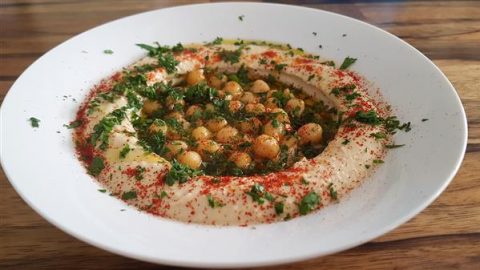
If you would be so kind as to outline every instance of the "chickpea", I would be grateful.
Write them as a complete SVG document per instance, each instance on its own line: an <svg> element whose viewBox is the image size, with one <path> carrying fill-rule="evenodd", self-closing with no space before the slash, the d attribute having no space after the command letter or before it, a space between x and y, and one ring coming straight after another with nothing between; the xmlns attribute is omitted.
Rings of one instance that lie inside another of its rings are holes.
<svg viewBox="0 0 480 270"><path fill-rule="evenodd" d="M201 140L203 140L211 138L212 134L211 133L206 127L202 126L198 127L195 127L197 128L193 129L191 134L194 139L198 141Z"/></svg>
<svg viewBox="0 0 480 270"><path fill-rule="evenodd" d="M221 117L216 117L218 118L210 119L206 122L206 127L211 131L215 133L222 129L224 127L228 124L227 120Z"/></svg>
<svg viewBox="0 0 480 270"><path fill-rule="evenodd" d="M223 85L227 80L227 78L226 76L222 74L223 75L217 75L213 74L215 75L211 75L208 80L208 84L212 87L217 89L221 89Z"/></svg>
<svg viewBox="0 0 480 270"><path fill-rule="evenodd" d="M264 105L259 103L254 104L250 103L245 106L245 110L247 113L251 113L257 115L259 115L265 113L266 110Z"/></svg>
<svg viewBox="0 0 480 270"><path fill-rule="evenodd" d="M183 141L177 140L173 140L175 141L171 141L166 144L166 148L169 150L165 153L168 158L172 158L174 157L178 154L187 150L188 148L188 144Z"/></svg>
<svg viewBox="0 0 480 270"><path fill-rule="evenodd" d="M226 126L221 129L220 129L216 135L216 140L221 143L231 143L231 142L236 140L239 134L238 130L235 128L230 126Z"/></svg>
<svg viewBox="0 0 480 270"><path fill-rule="evenodd" d="M251 159L250 155L244 152L234 152L229 158L229 160L233 162L238 168L245 169L249 167L251 163L252 159Z"/></svg>
<svg viewBox="0 0 480 270"><path fill-rule="evenodd" d="M265 103L265 107L269 109L273 109L278 108L278 106L277 99L273 97L271 97L267 99Z"/></svg>
<svg viewBox="0 0 480 270"><path fill-rule="evenodd" d="M187 73L186 77L186 81L188 85L194 85L200 83L200 82L205 80L204 72L203 69L196 69Z"/></svg>
<svg viewBox="0 0 480 270"><path fill-rule="evenodd" d="M205 106L205 111L208 112L214 112L215 110L215 106L211 103L207 103Z"/></svg>
<svg viewBox="0 0 480 270"><path fill-rule="evenodd" d="M251 92L245 92L240 99L242 102L247 104L250 103L257 103L258 101L258 97L254 94Z"/></svg>
<svg viewBox="0 0 480 270"><path fill-rule="evenodd" d="M187 152L180 153L178 156L178 161L183 164L193 169L199 169L202 163L202 159L200 155L197 152L193 151L185 151Z"/></svg>
<svg viewBox="0 0 480 270"><path fill-rule="evenodd" d="M254 93L264 93L269 91L270 89L269 85L264 81L262 80L256 80L253 84L250 90Z"/></svg>
<svg viewBox="0 0 480 270"><path fill-rule="evenodd" d="M166 124L163 120L159 119L156 119L149 127L148 129L149 133L153 134L160 133L166 134L168 128Z"/></svg>
<svg viewBox="0 0 480 270"><path fill-rule="evenodd" d="M296 116L300 116L303 112L305 108L305 104L303 100L295 98L289 99L285 107L285 110L291 114Z"/></svg>
<svg viewBox="0 0 480 270"><path fill-rule="evenodd" d="M290 123L290 120L288 115L283 109L279 108L274 108L270 113L273 117L273 118L278 120L279 122L284 123Z"/></svg>
<svg viewBox="0 0 480 270"><path fill-rule="evenodd" d="M304 125L298 129L298 134L300 137L300 143L303 144L308 144L308 143L312 144L316 144L320 143L322 139L322 135L323 131L321 126L319 124L313 123L309 123Z"/></svg>
<svg viewBox="0 0 480 270"><path fill-rule="evenodd" d="M255 117L256 118L252 118L245 121L241 121L239 124L239 126L240 130L244 133L250 134L254 134L258 133L262 124L262 123L259 119Z"/></svg>
<svg viewBox="0 0 480 270"><path fill-rule="evenodd" d="M237 82L233 81L228 81L225 85L223 89L226 93L230 94L234 97L239 97L242 95L243 91L241 87Z"/></svg>
<svg viewBox="0 0 480 270"><path fill-rule="evenodd" d="M202 157L202 158L207 159L209 155L210 155L220 150L221 146L219 144L212 140L201 140L203 141L199 141L197 146L196 149L198 152Z"/></svg>
<svg viewBox="0 0 480 270"><path fill-rule="evenodd" d="M159 102L155 100L156 101L148 100L148 99L144 101L143 107L143 111L145 114L150 115L161 108L162 107L160 103Z"/></svg>
<svg viewBox="0 0 480 270"><path fill-rule="evenodd" d="M178 107L183 108L184 104L185 106L185 101L182 99L177 99L171 96L168 96L165 102L168 109L173 110Z"/></svg>
<svg viewBox="0 0 480 270"><path fill-rule="evenodd" d="M270 159L274 159L278 154L280 150L280 148L277 140L269 135L264 134L257 137L254 142L254 150L255 154L259 157Z"/></svg>
<svg viewBox="0 0 480 270"><path fill-rule="evenodd" d="M279 140L284 136L285 132L285 125L277 120L275 119L274 119L270 121L264 126L264 133L273 137L277 140Z"/></svg>
<svg viewBox="0 0 480 270"><path fill-rule="evenodd" d="M186 114L185 112L187 118L195 120L194 118L198 118L195 116L201 116L203 111L201 107L197 105L192 105L186 110Z"/></svg>
<svg viewBox="0 0 480 270"><path fill-rule="evenodd" d="M230 101L228 105L229 111L233 113L237 112L243 108L243 103L241 101L237 100L232 100L234 101Z"/></svg>

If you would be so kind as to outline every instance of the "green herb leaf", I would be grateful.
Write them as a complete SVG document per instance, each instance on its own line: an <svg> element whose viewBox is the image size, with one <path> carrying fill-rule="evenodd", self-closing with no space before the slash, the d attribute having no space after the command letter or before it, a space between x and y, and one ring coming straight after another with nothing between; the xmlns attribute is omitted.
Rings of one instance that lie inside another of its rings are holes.
<svg viewBox="0 0 480 270"><path fill-rule="evenodd" d="M112 54L115 52L111 51L113 50L107 49L102 52L105 54Z"/></svg>
<svg viewBox="0 0 480 270"><path fill-rule="evenodd" d="M275 212L277 215L281 215L284 211L284 203L282 202L276 202L274 206Z"/></svg>
<svg viewBox="0 0 480 270"><path fill-rule="evenodd" d="M404 144L398 145L394 144L389 144L384 146L387 148L392 149L402 147L406 145Z"/></svg>
<svg viewBox="0 0 480 270"><path fill-rule="evenodd" d="M359 122L368 124L373 125L378 125L382 123L382 120L377 114L374 110L371 110L366 112L364 111L357 111L355 115L355 120Z"/></svg>
<svg viewBox="0 0 480 270"><path fill-rule="evenodd" d="M137 198L137 194L136 191L128 191L123 193L121 198L124 200L128 200L135 199Z"/></svg>
<svg viewBox="0 0 480 270"><path fill-rule="evenodd" d="M241 53L241 49L236 49L238 50L232 51L224 50L219 53L219 55L223 61L233 64L238 63L240 60Z"/></svg>
<svg viewBox="0 0 480 270"><path fill-rule="evenodd" d="M176 70L176 66L177 66L179 62L175 59L172 53L168 53L160 55L157 56L158 62L160 66L164 67L167 72L167 73L171 74L172 73Z"/></svg>
<svg viewBox="0 0 480 270"><path fill-rule="evenodd" d="M210 195L207 195L207 197L208 203L211 208L222 207L226 205L221 202L215 199Z"/></svg>
<svg viewBox="0 0 480 270"><path fill-rule="evenodd" d="M102 158L98 156L95 156L92 160L92 161L88 168L88 173L92 175L93 176L98 176L104 168L105 167L104 162Z"/></svg>
<svg viewBox="0 0 480 270"><path fill-rule="evenodd" d="M298 206L300 215L305 215L316 209L320 202L320 197L313 191L309 193L303 198Z"/></svg>
<svg viewBox="0 0 480 270"><path fill-rule="evenodd" d="M98 191L102 193L106 193L106 189L98 189Z"/></svg>
<svg viewBox="0 0 480 270"><path fill-rule="evenodd" d="M82 122L81 120L76 120L71 122L67 125L64 125L65 127L69 129L73 129L78 127L81 126Z"/></svg>
<svg viewBox="0 0 480 270"><path fill-rule="evenodd" d="M167 185L171 186L175 184L176 181L180 184L187 182L188 180L194 176L202 174L203 172L199 170L195 170L178 162L175 160L173 160L171 169L170 170L167 174L165 178L165 181Z"/></svg>
<svg viewBox="0 0 480 270"><path fill-rule="evenodd" d="M336 190L333 185L333 183L330 183L328 187L329 189L330 196L333 200L337 200L338 199L338 195Z"/></svg>
<svg viewBox="0 0 480 270"><path fill-rule="evenodd" d="M243 21L243 20L245 16L246 15L240 15L239 17L238 15L238 20Z"/></svg>
<svg viewBox="0 0 480 270"><path fill-rule="evenodd" d="M30 117L29 120L32 127L37 128L39 127L39 124L40 120L34 117Z"/></svg>
<svg viewBox="0 0 480 270"><path fill-rule="evenodd" d="M374 159L373 162L375 164L380 164L384 163L384 161L379 159Z"/></svg>
<svg viewBox="0 0 480 270"><path fill-rule="evenodd" d="M341 65L339 69L343 70L346 69L356 62L357 59L356 58L346 57Z"/></svg>
<svg viewBox="0 0 480 270"><path fill-rule="evenodd" d="M124 159L130 151L131 149L129 145L130 144L126 144L120 152L119 155L120 159Z"/></svg>

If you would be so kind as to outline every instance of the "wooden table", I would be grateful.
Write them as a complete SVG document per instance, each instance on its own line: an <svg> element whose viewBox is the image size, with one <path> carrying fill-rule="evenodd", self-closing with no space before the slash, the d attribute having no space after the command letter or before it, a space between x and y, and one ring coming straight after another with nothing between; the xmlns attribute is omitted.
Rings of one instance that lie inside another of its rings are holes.
<svg viewBox="0 0 480 270"><path fill-rule="evenodd" d="M376 25L402 38L423 52L439 66L455 86L466 109L469 127L468 147L464 162L453 182L437 200L419 215L399 228L367 244L338 254L283 266L284 269L381 268L448 269L453 268L480 269L480 2L470 1L379 1L367 3L350 1L346 4L335 4L331 1L298 1L307 6L338 12ZM11 85L24 69L49 49L75 35L99 24L128 15L157 8L200 1L152 1L114 0L91 2L79 0L2 0L0 10L0 98L3 99ZM12 188L2 171L0 175L0 269L35 269L92 268L153 269L162 267L118 256L88 245L64 233L47 222L24 203Z"/></svg>

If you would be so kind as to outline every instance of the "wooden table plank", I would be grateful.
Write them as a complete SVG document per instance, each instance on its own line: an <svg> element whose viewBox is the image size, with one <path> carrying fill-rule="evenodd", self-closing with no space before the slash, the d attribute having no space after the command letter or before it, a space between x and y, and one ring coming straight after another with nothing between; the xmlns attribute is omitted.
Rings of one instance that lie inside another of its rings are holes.
<svg viewBox="0 0 480 270"><path fill-rule="evenodd" d="M444 268L480 269L480 50L480 2L470 1L371 1L361 2L353 1L349 4L339 4L332 1L299 1L303 5L329 10L370 22L404 39L434 60L455 86L465 107L469 125L468 147L464 162L453 182L437 200L420 214L399 228L365 245L334 255L268 269L307 269L356 268L366 269L403 268L419 269ZM0 101L2 101L9 88L24 69L42 54L75 34L114 19L147 10L198 1L158 1L108 0L104 1L54 0L3 0L0 7ZM26 205L9 184L4 173L0 171L0 261L0 269L59 269L66 268L85 269L89 268L104 269L112 268L125 269L171 269L118 256L85 244L64 233L47 222Z"/></svg>

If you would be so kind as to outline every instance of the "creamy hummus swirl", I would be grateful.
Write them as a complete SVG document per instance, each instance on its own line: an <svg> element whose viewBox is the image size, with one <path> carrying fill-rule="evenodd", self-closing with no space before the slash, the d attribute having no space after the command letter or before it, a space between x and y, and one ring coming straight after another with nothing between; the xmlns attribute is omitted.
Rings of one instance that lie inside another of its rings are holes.
<svg viewBox="0 0 480 270"><path fill-rule="evenodd" d="M247 69L250 74L259 77L273 76L276 80L303 90L308 95L336 109L339 113L339 121L343 121L336 135L321 154L311 159L302 159L286 170L265 175L216 177L205 175L193 176L188 182L165 185L164 175L171 169L171 163L155 153L149 153L140 145L131 121L139 112L129 106L129 97L119 95L110 100L104 99L97 101L92 111L87 113L96 97L109 92L122 77L120 72L100 84L91 94L80 110L77 119L83 124L74 132L79 152L91 170L96 170L94 163L101 165L100 171L93 171L98 181L110 191L132 205L156 215L185 222L221 225L245 225L273 222L290 219L322 207L340 199L362 182L382 159L385 153L385 145L390 142L389 128L377 121L388 117L387 113L369 96L364 82L356 74L327 65L320 59L301 54L294 54L287 50L250 44L241 46L221 44L217 45L194 45L173 54L177 64L174 72L169 73L166 67L158 67L145 73L148 84L175 82L182 79L185 74L196 69L214 69L225 72L235 72L242 67ZM101 140L96 139L94 147L88 147L99 122L121 110L122 116L114 119L105 146L101 147ZM147 65L159 65L157 57L145 57L126 69L130 70ZM252 191L266 197L260 202L250 195ZM127 147L130 153L122 159L118 156ZM141 168L142 178L134 179ZM387 134L381 140L374 134ZM234 59L225 57L229 52ZM351 89L356 89L353 98Z"/></svg>

